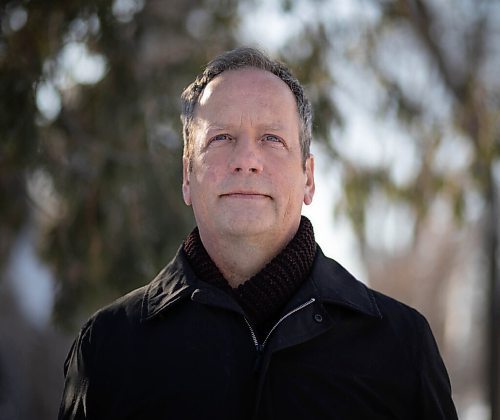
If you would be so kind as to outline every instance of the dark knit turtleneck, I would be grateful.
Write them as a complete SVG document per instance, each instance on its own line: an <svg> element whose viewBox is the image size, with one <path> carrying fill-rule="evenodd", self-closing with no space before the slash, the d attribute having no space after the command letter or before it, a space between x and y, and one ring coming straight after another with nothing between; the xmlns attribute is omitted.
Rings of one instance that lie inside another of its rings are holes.
<svg viewBox="0 0 500 420"><path fill-rule="evenodd" d="M316 251L316 246L313 228L310 222L306 217L302 216L298 230L294 237L282 251L276 256L259 272L236 288L232 288L209 256L201 241L198 229L196 227L183 243L183 249L193 270L200 279L221 289L234 296L244 311L249 322L253 324L262 335L276 319L288 301L307 277L312 266Z"/></svg>

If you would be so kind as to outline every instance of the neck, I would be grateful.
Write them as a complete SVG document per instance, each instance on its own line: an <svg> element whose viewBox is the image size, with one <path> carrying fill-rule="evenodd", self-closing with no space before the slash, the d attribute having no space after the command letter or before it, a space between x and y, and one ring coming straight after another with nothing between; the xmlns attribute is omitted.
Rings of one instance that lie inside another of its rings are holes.
<svg viewBox="0 0 500 420"><path fill-rule="evenodd" d="M288 234L283 236L280 241L275 238L232 237L222 237L218 234L216 238L200 229L200 238L209 256L221 272L231 287L235 288L249 279L259 272L288 244L295 234L298 228L299 224L297 224L296 228Z"/></svg>

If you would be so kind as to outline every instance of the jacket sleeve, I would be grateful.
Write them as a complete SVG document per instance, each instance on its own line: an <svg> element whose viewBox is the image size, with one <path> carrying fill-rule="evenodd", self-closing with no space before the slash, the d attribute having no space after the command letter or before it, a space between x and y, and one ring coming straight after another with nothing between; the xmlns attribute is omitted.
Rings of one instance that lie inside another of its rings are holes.
<svg viewBox="0 0 500 420"><path fill-rule="evenodd" d="M457 413L452 398L451 384L447 372L428 322L423 316L419 315L420 320L419 325L419 336L420 340L419 351L419 382L420 386L419 399L419 407L421 411L419 418L424 419L454 420L458 418Z"/></svg>
<svg viewBox="0 0 500 420"><path fill-rule="evenodd" d="M82 420L88 418L87 395L89 380L90 359L91 351L91 335L92 325L90 321L82 327L78 336L72 345L64 365L65 384L58 418L60 420Z"/></svg>

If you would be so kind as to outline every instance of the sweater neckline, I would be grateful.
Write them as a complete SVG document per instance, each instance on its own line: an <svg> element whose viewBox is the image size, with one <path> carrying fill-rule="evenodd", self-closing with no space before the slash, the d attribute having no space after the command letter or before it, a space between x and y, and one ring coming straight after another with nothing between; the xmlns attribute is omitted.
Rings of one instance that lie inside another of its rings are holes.
<svg viewBox="0 0 500 420"><path fill-rule="evenodd" d="M273 258L262 270L236 288L231 287L209 255L202 243L197 226L183 242L182 248L194 272L198 278L225 291L236 299L242 308L248 320L258 331L262 332L277 319L286 304L309 274L316 254L316 245L312 223L303 215L296 234L280 253Z"/></svg>

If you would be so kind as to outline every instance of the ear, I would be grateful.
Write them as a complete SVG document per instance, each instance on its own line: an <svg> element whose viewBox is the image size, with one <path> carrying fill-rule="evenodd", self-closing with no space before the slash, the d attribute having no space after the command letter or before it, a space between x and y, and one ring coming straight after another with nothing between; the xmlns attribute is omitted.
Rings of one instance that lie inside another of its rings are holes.
<svg viewBox="0 0 500 420"><path fill-rule="evenodd" d="M306 160L305 171L306 181L304 191L304 203L307 205L311 204L312 202L315 190L314 173L314 156L310 155Z"/></svg>
<svg viewBox="0 0 500 420"><path fill-rule="evenodd" d="M192 204L190 192L190 163L188 158L187 157L183 157L183 174L182 191L183 197L185 204L189 206Z"/></svg>

